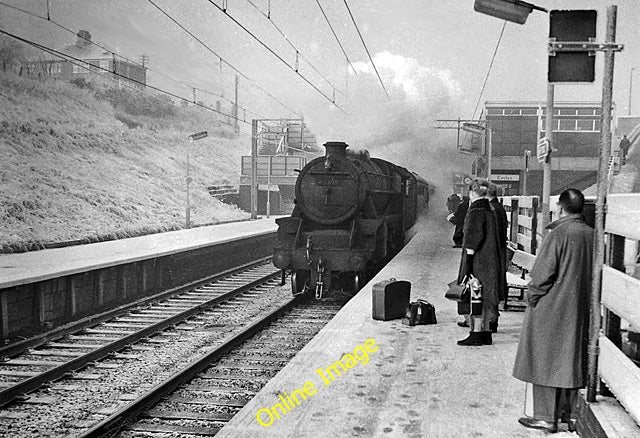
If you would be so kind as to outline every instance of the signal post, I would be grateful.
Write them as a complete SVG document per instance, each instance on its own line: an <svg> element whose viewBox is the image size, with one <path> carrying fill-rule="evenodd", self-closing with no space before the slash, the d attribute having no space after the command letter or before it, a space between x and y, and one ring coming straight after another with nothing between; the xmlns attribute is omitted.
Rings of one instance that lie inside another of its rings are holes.
<svg viewBox="0 0 640 438"><path fill-rule="evenodd" d="M203 131L201 132L195 133L188 136L188 141L186 157L186 195L185 218L185 228L191 228L190 212L191 208L190 203L190 184L192 181L190 174L190 151L189 144L195 141L200 140L208 136L208 131Z"/></svg>

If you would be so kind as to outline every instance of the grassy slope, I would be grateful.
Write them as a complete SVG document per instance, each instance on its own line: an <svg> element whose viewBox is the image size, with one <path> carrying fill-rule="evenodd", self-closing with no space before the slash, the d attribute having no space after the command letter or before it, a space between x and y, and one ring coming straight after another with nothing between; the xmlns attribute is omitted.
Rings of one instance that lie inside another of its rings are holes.
<svg viewBox="0 0 640 438"><path fill-rule="evenodd" d="M187 134L203 130L223 134L225 130L212 112L175 108L176 116L157 118L130 115L105 100L99 100L93 91L57 81L39 81L0 73L0 241L2 249L18 249L27 245L79 239L92 240L183 227L184 221ZM220 202L207 194L206 186L221 180L238 181L240 155L249 147L239 141L211 135L206 139L191 144L191 183L192 224L202 224L248 217L244 212ZM139 122L143 127L130 129L116 118Z"/></svg>

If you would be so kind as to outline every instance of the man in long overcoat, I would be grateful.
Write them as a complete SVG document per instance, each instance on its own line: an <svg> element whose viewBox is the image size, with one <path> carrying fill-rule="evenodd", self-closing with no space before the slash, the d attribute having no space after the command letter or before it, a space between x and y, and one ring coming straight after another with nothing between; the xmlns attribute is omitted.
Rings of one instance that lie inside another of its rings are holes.
<svg viewBox="0 0 640 438"><path fill-rule="evenodd" d="M571 428L576 422L571 416L577 401L578 389L586 385L589 304L591 292L593 229L585 224L582 215L584 197L578 189L567 189L560 195L558 205L559 219L548 226L549 231L540 248L530 274L531 278L527 292L528 304L525 314L513 371L514 378L533 384L533 404L534 418L526 417L520 418L519 422L524 426L556 432L558 419L568 423Z"/></svg>
<svg viewBox="0 0 640 438"><path fill-rule="evenodd" d="M470 204L464 223L462 254L458 277L458 283L462 282L466 276L472 275L479 279L482 286L482 315L471 317L472 324L470 336L458 342L459 345L477 346L493 344L489 324L498 318L498 292L500 287L500 277L502 273L502 265L500 255L498 229L496 215L486 197L488 185L485 181L473 180L469 187Z"/></svg>

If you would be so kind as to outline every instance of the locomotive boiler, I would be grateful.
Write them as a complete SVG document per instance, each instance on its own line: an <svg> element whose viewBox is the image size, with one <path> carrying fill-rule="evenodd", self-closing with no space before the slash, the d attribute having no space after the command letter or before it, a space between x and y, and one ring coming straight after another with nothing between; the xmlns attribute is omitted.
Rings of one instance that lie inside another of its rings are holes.
<svg viewBox="0 0 640 438"><path fill-rule="evenodd" d="M273 262L276 267L291 272L291 283L293 295L315 290L316 298L321 298L325 290L338 289L345 291L357 291L365 284L370 275L395 255L403 246L407 230L414 224L420 212L426 207L429 194L429 185L421 178L404 168L384 160L370 157L367 151L347 151L348 145L343 142L329 142L325 145L325 156L310 161L300 172L296 181L294 208L291 216L277 219L278 229L278 245L274 253Z"/></svg>

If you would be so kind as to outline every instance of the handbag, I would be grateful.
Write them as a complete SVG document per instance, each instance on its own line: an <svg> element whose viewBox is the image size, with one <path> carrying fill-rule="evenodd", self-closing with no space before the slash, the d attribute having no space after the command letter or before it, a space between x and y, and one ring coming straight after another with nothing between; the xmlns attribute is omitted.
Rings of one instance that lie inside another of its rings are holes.
<svg viewBox="0 0 640 438"><path fill-rule="evenodd" d="M445 294L445 298L451 300L460 302L463 301L468 301L470 298L470 291L468 282L466 276L461 283L454 281L448 283L448 288Z"/></svg>
<svg viewBox="0 0 640 438"><path fill-rule="evenodd" d="M420 325L436 324L437 323L435 311L435 307L430 303L419 298L416 302L411 302L406 310L406 314L402 321L402 324L411 326Z"/></svg>
<svg viewBox="0 0 640 438"><path fill-rule="evenodd" d="M437 324L435 309L434 305L422 299L418 299L417 301L419 305L418 318L417 324L426 324L424 325L433 324Z"/></svg>
<svg viewBox="0 0 640 438"><path fill-rule="evenodd" d="M482 286L479 280L475 276L470 276L469 280L466 281L466 290L464 299L457 301L457 313L460 315L478 316L482 314Z"/></svg>
<svg viewBox="0 0 640 438"><path fill-rule="evenodd" d="M457 302L457 313L460 315L469 315L476 316L482 314L482 286L479 280L475 277L471 275L468 279L465 275L462 283L458 285L457 281L450 282L448 285L448 289L445 294L445 298L452 300Z"/></svg>
<svg viewBox="0 0 640 438"><path fill-rule="evenodd" d="M475 276L471 276L467 284L469 286L470 294L470 316L477 316L482 314L483 300L482 292L483 288L479 280Z"/></svg>

